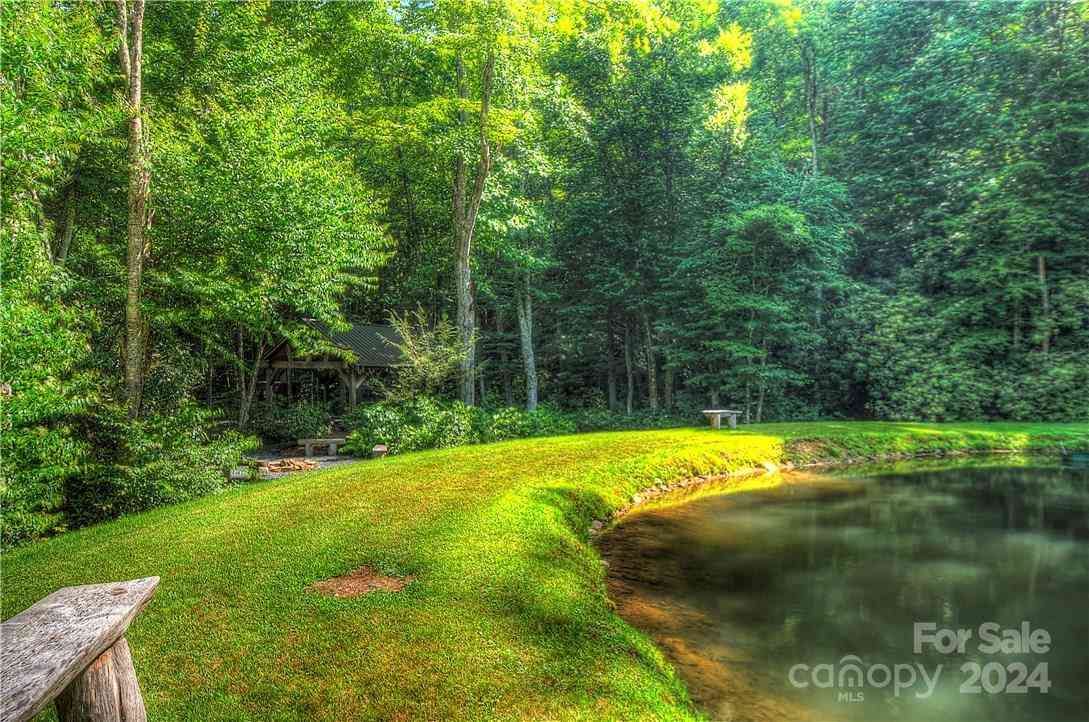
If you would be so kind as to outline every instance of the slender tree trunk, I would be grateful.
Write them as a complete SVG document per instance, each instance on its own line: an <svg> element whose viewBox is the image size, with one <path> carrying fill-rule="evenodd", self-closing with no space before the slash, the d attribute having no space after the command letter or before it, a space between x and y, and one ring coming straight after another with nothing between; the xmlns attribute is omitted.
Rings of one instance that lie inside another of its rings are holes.
<svg viewBox="0 0 1089 722"><path fill-rule="evenodd" d="M507 343L505 324L505 318L502 307L497 305L495 312L496 333L499 338L499 355L502 368L501 373L505 403L508 407L513 405L513 391L510 364L510 358Z"/></svg>
<svg viewBox="0 0 1089 722"><path fill-rule="evenodd" d="M529 288L529 280L526 276L524 288L520 291L517 307L522 353L525 368L526 384L526 411L535 411L538 404L538 382L533 341L533 313L532 298Z"/></svg>
<svg viewBox="0 0 1089 722"><path fill-rule="evenodd" d="M126 320L125 357L125 379L128 415L131 419L139 416L144 378L144 363L146 334L141 305L141 292L143 268L147 253L146 232L149 220L147 209L150 190L150 168L142 112L142 31L144 11L144 0L116 0L120 40L118 56L127 91L126 110L129 116L128 153L129 163Z"/></svg>
<svg viewBox="0 0 1089 722"><path fill-rule="evenodd" d="M809 131L811 146L811 166L813 174L818 173L818 127L817 123L818 109L818 84L815 53L811 39L804 37L801 41L801 54L803 67L805 90L805 99L807 108Z"/></svg>
<svg viewBox="0 0 1089 722"><path fill-rule="evenodd" d="M1046 261L1042 254L1037 256L1037 267L1040 286L1041 298L1042 321L1043 333L1041 345L1041 350L1044 355L1048 355L1050 350L1051 330L1050 298L1047 278Z"/></svg>
<svg viewBox="0 0 1089 722"><path fill-rule="evenodd" d="M73 177L67 188L65 195L65 221L58 249L55 256L55 263L61 266L65 264L70 247L74 232L76 215L76 190L77 176Z"/></svg>
<svg viewBox="0 0 1089 722"><path fill-rule="evenodd" d="M647 313L643 312L642 316L647 362L648 404L650 409L657 410L658 406L657 361L654 348L650 321Z"/></svg>
<svg viewBox="0 0 1089 722"><path fill-rule="evenodd" d="M674 371L670 366L663 369L663 381L662 385L663 395L663 405L668 410L673 409Z"/></svg>
<svg viewBox="0 0 1089 722"><path fill-rule="evenodd" d="M250 413L255 396L260 370L260 365L264 352L265 347L264 340L259 341L255 354L253 366L248 383L246 379L246 374L244 348L244 333L239 329L238 336L241 386L240 387L241 395L238 422L240 430L245 430L248 426Z"/></svg>
<svg viewBox="0 0 1089 722"><path fill-rule="evenodd" d="M460 340L465 352L460 363L460 376L461 400L468 405L475 405L474 379L475 373L475 338L476 332L474 320L474 291L469 263L469 251L470 245L467 238L461 237L458 242L457 269L457 324Z"/></svg>
<svg viewBox="0 0 1089 722"><path fill-rule="evenodd" d="M755 418L755 423L760 423L762 419L763 410L765 398L766 386L765 372L767 361L767 357L766 340L763 346L763 354L760 366L760 377L758 383L758 393Z"/></svg>
<svg viewBox="0 0 1089 722"><path fill-rule="evenodd" d="M472 186L469 190L469 173L465 156L460 151L455 155L454 170L453 203L456 249L457 326L465 353L460 365L460 385L462 401L470 405L475 405L475 349L474 286L472 281L470 260L475 226L486 179L491 167L491 149L487 134L487 127L494 72L494 53L490 48L483 69L481 88L481 106L479 116L479 158ZM467 100L469 95L462 56L455 58L458 99ZM458 109L458 125L463 125L468 121L464 109Z"/></svg>
<svg viewBox="0 0 1089 722"><path fill-rule="evenodd" d="M619 407L617 385L617 375L615 353L615 341L612 315L610 314L607 326L606 352L607 358L607 389L608 407L610 411L616 411Z"/></svg>
<svg viewBox="0 0 1089 722"><path fill-rule="evenodd" d="M746 424L751 423L752 417L751 411L752 403L752 395L751 391L752 385L751 375L746 378L744 395L745 399L744 404L744 416Z"/></svg>
<svg viewBox="0 0 1089 722"><path fill-rule="evenodd" d="M630 326L625 321L623 343L626 374L626 402L625 406L626 412L629 416L633 411L634 381L634 374L632 361L631 340Z"/></svg>
<svg viewBox="0 0 1089 722"><path fill-rule="evenodd" d="M718 409L720 401L720 393L718 387L711 389L710 393L711 409Z"/></svg>

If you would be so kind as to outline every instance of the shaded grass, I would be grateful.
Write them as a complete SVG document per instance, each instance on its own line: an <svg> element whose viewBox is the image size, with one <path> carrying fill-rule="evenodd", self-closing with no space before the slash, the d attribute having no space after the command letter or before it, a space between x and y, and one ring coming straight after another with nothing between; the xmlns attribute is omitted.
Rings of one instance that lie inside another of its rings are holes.
<svg viewBox="0 0 1089 722"><path fill-rule="evenodd" d="M4 556L2 606L5 619L60 586L160 575L162 586L129 634L151 719L254 720L696 719L682 684L649 639L616 617L605 594L603 569L586 533L591 520L623 505L634 492L655 483L752 467L765 460L781 463L979 449L1035 449L1089 446L1089 424L952 424L809 423L750 426L734 433L695 429L587 434L418 453L241 487L185 504L151 511L13 550ZM365 564L388 574L414 574L417 580L398 594L376 593L353 599L329 599L305 590L309 584Z"/></svg>

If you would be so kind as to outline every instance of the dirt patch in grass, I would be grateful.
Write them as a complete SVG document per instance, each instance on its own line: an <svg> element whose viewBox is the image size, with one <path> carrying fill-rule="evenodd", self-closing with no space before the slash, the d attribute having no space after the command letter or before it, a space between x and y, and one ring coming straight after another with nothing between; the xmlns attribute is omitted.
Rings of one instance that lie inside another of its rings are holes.
<svg viewBox="0 0 1089 722"><path fill-rule="evenodd" d="M412 575L401 577L383 575L372 567L364 565L345 574L313 583L307 589L338 598L345 598L354 597L377 591L398 592L402 590L415 579Z"/></svg>

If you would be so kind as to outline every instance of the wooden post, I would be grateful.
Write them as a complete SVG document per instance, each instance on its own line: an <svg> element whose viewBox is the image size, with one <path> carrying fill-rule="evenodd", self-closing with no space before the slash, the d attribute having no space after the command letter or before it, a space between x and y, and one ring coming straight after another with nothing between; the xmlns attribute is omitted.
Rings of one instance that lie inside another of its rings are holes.
<svg viewBox="0 0 1089 722"><path fill-rule="evenodd" d="M3 644L0 650L0 719L13 722L28 721L55 699L60 722L146 722L147 718L130 650L124 635L131 623L151 598L159 582L158 576L124 582L62 588L0 626Z"/></svg>
<svg viewBox="0 0 1089 722"><path fill-rule="evenodd" d="M98 722L102 720L117 720L125 722L146 722L147 717L127 640L121 638L87 667L61 694L55 702L61 722Z"/></svg>

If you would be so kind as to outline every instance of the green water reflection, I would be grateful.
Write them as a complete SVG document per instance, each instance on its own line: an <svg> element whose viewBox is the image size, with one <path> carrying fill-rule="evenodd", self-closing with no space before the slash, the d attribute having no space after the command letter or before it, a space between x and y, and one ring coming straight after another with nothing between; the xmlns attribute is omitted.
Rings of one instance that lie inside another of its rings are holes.
<svg viewBox="0 0 1089 722"><path fill-rule="evenodd" d="M978 461L950 466L924 464L796 477L774 490L704 497L679 506L638 513L603 538L602 550L610 564L610 588L622 615L655 637L688 682L695 698L713 720L819 720L1003 722L1089 721L1089 470L1066 469L1040 461ZM877 684L816 686L811 675L816 665L831 664L838 672L846 655L856 655L861 667L909 665L932 676L943 666L930 695L923 680L898 692ZM980 652L979 625L989 622L1018 630L1025 621L1050 633L1051 643L1047 653ZM1029 672L1046 662L1048 692L1030 687L1023 693L961 691L971 675L961 665L999 663L986 681L993 691L1021 674L1012 664L1021 661ZM913 649L914 622L972 631L963 653L940 654L929 645L918 655ZM788 681L792 668L797 681L810 683L802 689Z"/></svg>

